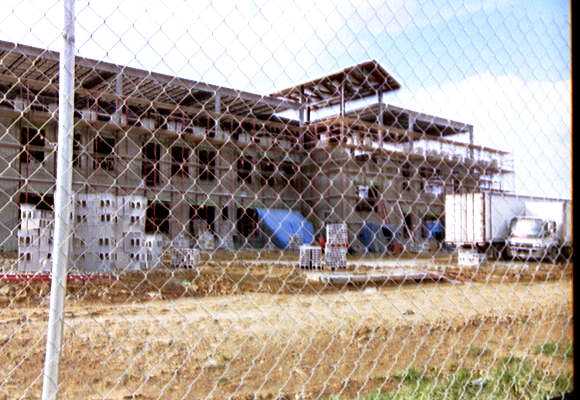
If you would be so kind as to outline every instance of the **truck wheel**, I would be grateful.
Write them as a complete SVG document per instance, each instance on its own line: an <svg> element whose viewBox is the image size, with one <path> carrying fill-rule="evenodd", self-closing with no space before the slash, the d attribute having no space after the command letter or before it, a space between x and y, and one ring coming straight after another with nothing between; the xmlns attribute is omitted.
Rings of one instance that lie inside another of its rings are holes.
<svg viewBox="0 0 580 400"><path fill-rule="evenodd" d="M497 247L492 245L488 250L488 255L490 259L496 261L496 260L500 260L500 253Z"/></svg>
<svg viewBox="0 0 580 400"><path fill-rule="evenodd" d="M548 258L551 263L557 263L559 256L559 252L557 247L551 247L548 252Z"/></svg>

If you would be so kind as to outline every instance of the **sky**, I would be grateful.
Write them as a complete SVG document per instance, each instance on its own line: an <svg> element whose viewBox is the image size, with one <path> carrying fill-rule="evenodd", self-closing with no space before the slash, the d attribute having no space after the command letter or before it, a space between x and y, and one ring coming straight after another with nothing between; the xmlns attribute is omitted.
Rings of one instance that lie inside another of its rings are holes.
<svg viewBox="0 0 580 400"><path fill-rule="evenodd" d="M261 0L215 1L203 0L146 0L102 1L76 0L76 42L79 55L264 94L318 77L368 59L375 59L401 83L402 89L383 98L388 103L474 125L475 143L511 151L515 164L515 191L519 194L571 198L571 59L569 5L567 1L547 0L316 0L273 1ZM62 2L53 0L3 0L0 16L0 39L58 50L61 46Z"/></svg>

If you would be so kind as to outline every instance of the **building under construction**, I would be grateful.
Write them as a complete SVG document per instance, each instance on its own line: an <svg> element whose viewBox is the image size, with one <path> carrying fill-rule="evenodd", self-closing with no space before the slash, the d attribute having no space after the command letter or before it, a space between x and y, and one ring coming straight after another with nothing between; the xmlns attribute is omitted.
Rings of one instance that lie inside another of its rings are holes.
<svg viewBox="0 0 580 400"><path fill-rule="evenodd" d="M473 144L473 126L385 104L383 96L400 88L400 84L375 61L367 61L332 74L267 95L262 95L89 59L77 57L75 73L75 123L73 161L73 189L78 194L108 193L117 196L142 196L147 199L145 233L163 233L171 239L186 233L194 238L209 230L215 237L217 247L259 247L268 244L258 222L258 209L286 209L301 212L318 230L327 223L346 222L352 239L364 221L393 225L409 240L420 241L424 236L425 221L442 219L444 193L487 190L507 190L504 178L513 172L509 153ZM0 41L0 246L3 251L16 251L21 204L33 204L39 209L51 209L55 189L59 54L51 51ZM466 143L449 140L458 134L468 139Z"/></svg>

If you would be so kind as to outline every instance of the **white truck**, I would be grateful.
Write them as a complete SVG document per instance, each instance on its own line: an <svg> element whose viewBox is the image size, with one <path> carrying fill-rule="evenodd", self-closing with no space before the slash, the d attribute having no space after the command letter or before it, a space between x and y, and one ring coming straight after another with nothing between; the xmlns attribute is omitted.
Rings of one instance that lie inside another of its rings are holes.
<svg viewBox="0 0 580 400"><path fill-rule="evenodd" d="M571 253L571 204L569 200L541 198L489 192L480 193L450 194L445 196L445 241L459 248L469 248L484 252L491 258L496 259L504 257L549 260L554 262L561 256L568 257Z"/></svg>

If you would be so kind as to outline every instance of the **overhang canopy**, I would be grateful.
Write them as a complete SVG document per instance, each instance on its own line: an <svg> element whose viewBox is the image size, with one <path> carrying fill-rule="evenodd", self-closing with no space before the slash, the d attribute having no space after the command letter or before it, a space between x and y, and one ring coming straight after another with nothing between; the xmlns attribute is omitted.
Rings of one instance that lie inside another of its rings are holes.
<svg viewBox="0 0 580 400"><path fill-rule="evenodd" d="M459 134L466 133L472 129L471 125L465 123L417 112L392 105L376 103L368 106L350 111L346 113L346 117L355 118L370 123L377 124L381 122L384 126L397 128L419 133L426 136L435 137L442 137Z"/></svg>
<svg viewBox="0 0 580 400"><path fill-rule="evenodd" d="M309 105L313 109L336 105L342 103L342 90L344 90L344 101L350 101L375 95L379 92L387 92L396 90L400 88L400 84L375 60L369 60L334 73L273 93L269 96Z"/></svg>

